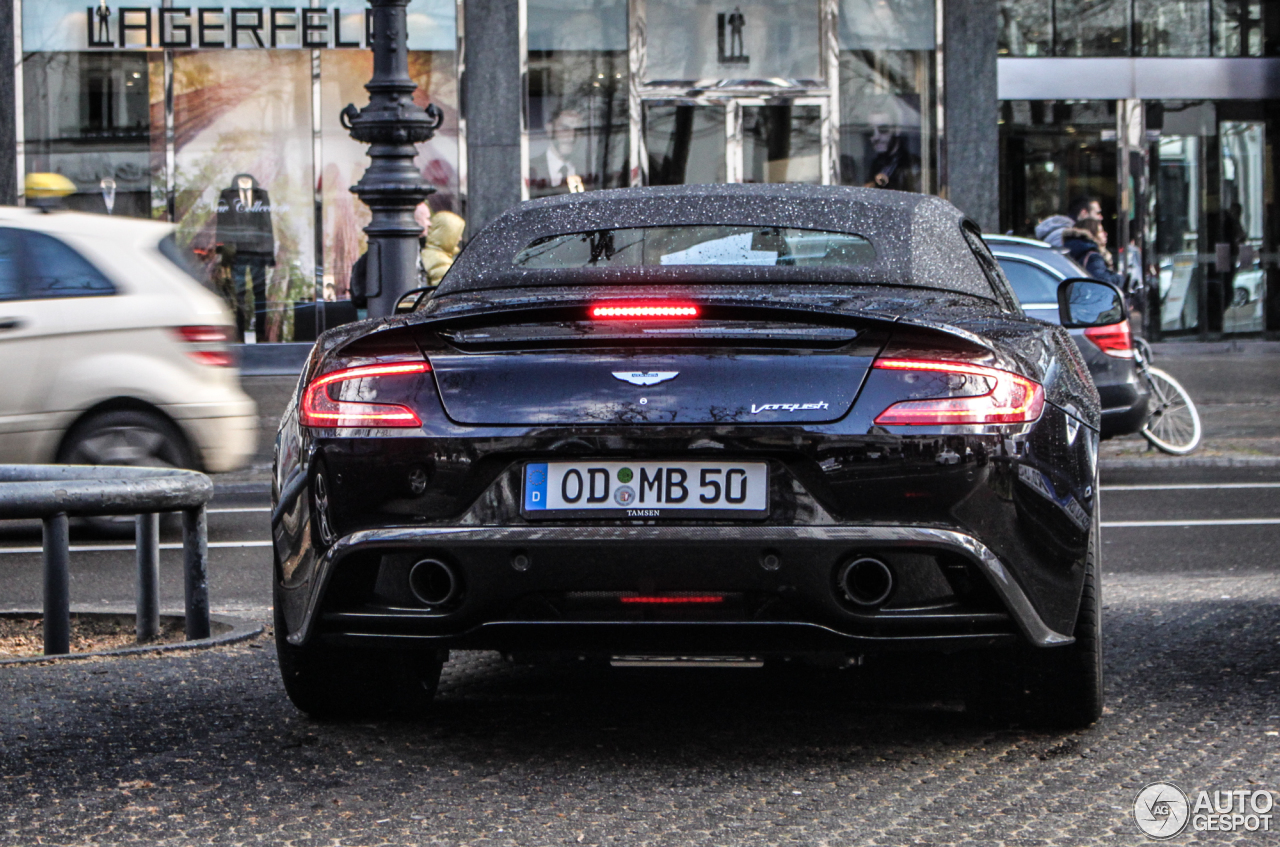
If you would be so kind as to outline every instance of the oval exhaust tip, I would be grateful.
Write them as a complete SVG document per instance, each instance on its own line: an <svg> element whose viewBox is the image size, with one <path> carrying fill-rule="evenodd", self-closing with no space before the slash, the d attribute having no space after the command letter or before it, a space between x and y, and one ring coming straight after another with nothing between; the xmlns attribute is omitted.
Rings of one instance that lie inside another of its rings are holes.
<svg viewBox="0 0 1280 847"><path fill-rule="evenodd" d="M846 598L857 605L868 607L878 606L885 602L893 590L894 581L891 569L881 560L869 557L859 557L848 562L843 566L838 579L838 583Z"/></svg>
<svg viewBox="0 0 1280 847"><path fill-rule="evenodd" d="M414 564L408 574L409 587L414 596L423 604L429 606L442 606L456 598L459 590L459 581L452 567L436 559L424 559Z"/></svg>

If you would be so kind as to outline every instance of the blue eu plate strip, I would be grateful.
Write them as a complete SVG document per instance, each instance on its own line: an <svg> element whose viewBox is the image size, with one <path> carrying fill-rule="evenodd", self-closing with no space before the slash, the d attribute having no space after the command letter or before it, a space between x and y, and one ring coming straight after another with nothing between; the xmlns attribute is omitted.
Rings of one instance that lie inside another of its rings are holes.
<svg viewBox="0 0 1280 847"><path fill-rule="evenodd" d="M525 510L541 510L546 508L548 467L547 463L532 463L525 466L524 505Z"/></svg>

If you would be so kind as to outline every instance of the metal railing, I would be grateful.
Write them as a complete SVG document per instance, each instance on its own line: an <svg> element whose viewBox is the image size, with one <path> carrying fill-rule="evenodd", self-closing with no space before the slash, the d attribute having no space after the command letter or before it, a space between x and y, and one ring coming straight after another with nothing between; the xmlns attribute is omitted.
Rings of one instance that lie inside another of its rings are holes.
<svg viewBox="0 0 1280 847"><path fill-rule="evenodd" d="M40 519L43 523L44 590L44 655L64 655L70 652L69 517L134 515L138 573L136 634L139 643L153 639L159 634L159 513L178 511L182 512L185 602L185 633L187 640L207 639L211 633L207 581L208 547L206 505L213 495L212 481L202 473L174 469L106 466L0 465L0 519Z"/></svg>

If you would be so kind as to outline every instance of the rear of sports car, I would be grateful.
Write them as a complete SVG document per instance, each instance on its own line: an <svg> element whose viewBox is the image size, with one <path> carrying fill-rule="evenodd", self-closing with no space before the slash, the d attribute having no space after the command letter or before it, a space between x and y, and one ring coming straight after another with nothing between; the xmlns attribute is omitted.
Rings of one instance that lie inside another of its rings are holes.
<svg viewBox="0 0 1280 847"><path fill-rule="evenodd" d="M296 704L313 714L366 710L349 691L378 689L381 701L422 702L448 649L589 655L630 662L656 657L853 657L910 649L1015 657L1072 651L1096 533L1096 417L1076 395L1086 375L1065 334L970 297L937 306L956 320L903 321L901 312L930 299L876 288L842 288L836 309L831 290L766 288L771 297L683 285L584 285L541 289L536 298L492 291L403 318L329 334L315 349L278 436L275 533L277 632L286 684ZM961 316L999 328L1000 343L957 326Z"/></svg>

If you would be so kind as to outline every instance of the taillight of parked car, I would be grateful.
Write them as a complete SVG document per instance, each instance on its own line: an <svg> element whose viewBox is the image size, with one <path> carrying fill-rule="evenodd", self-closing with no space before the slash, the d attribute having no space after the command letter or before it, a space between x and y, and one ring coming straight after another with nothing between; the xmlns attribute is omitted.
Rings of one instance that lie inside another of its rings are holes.
<svg viewBox="0 0 1280 847"><path fill-rule="evenodd" d="M229 367L235 363L234 357L226 345L231 340L232 332L229 327L209 325L175 327L178 338L190 346L186 354L199 364L216 367Z"/></svg>
<svg viewBox="0 0 1280 847"><path fill-rule="evenodd" d="M385 380L402 379L431 371L430 364L423 361L360 366L343 369L324 374L311 381L304 392L300 412L300 421L303 426L319 428L384 428L421 426L421 420L412 409L404 405L366 401L361 395L372 393L376 396L377 386ZM341 397L334 398L335 389Z"/></svg>
<svg viewBox="0 0 1280 847"><path fill-rule="evenodd" d="M911 425L961 425L1029 423L1038 420L1044 405L1044 389L1039 383L1012 372L994 368L949 361L887 358L874 361L873 368L917 374L917 380L936 380L938 396L900 401L892 404L877 416L874 423L888 426Z"/></svg>
<svg viewBox="0 0 1280 847"><path fill-rule="evenodd" d="M1108 356L1131 359L1134 355L1130 323L1127 319L1120 323L1107 326L1085 328L1083 334Z"/></svg>

